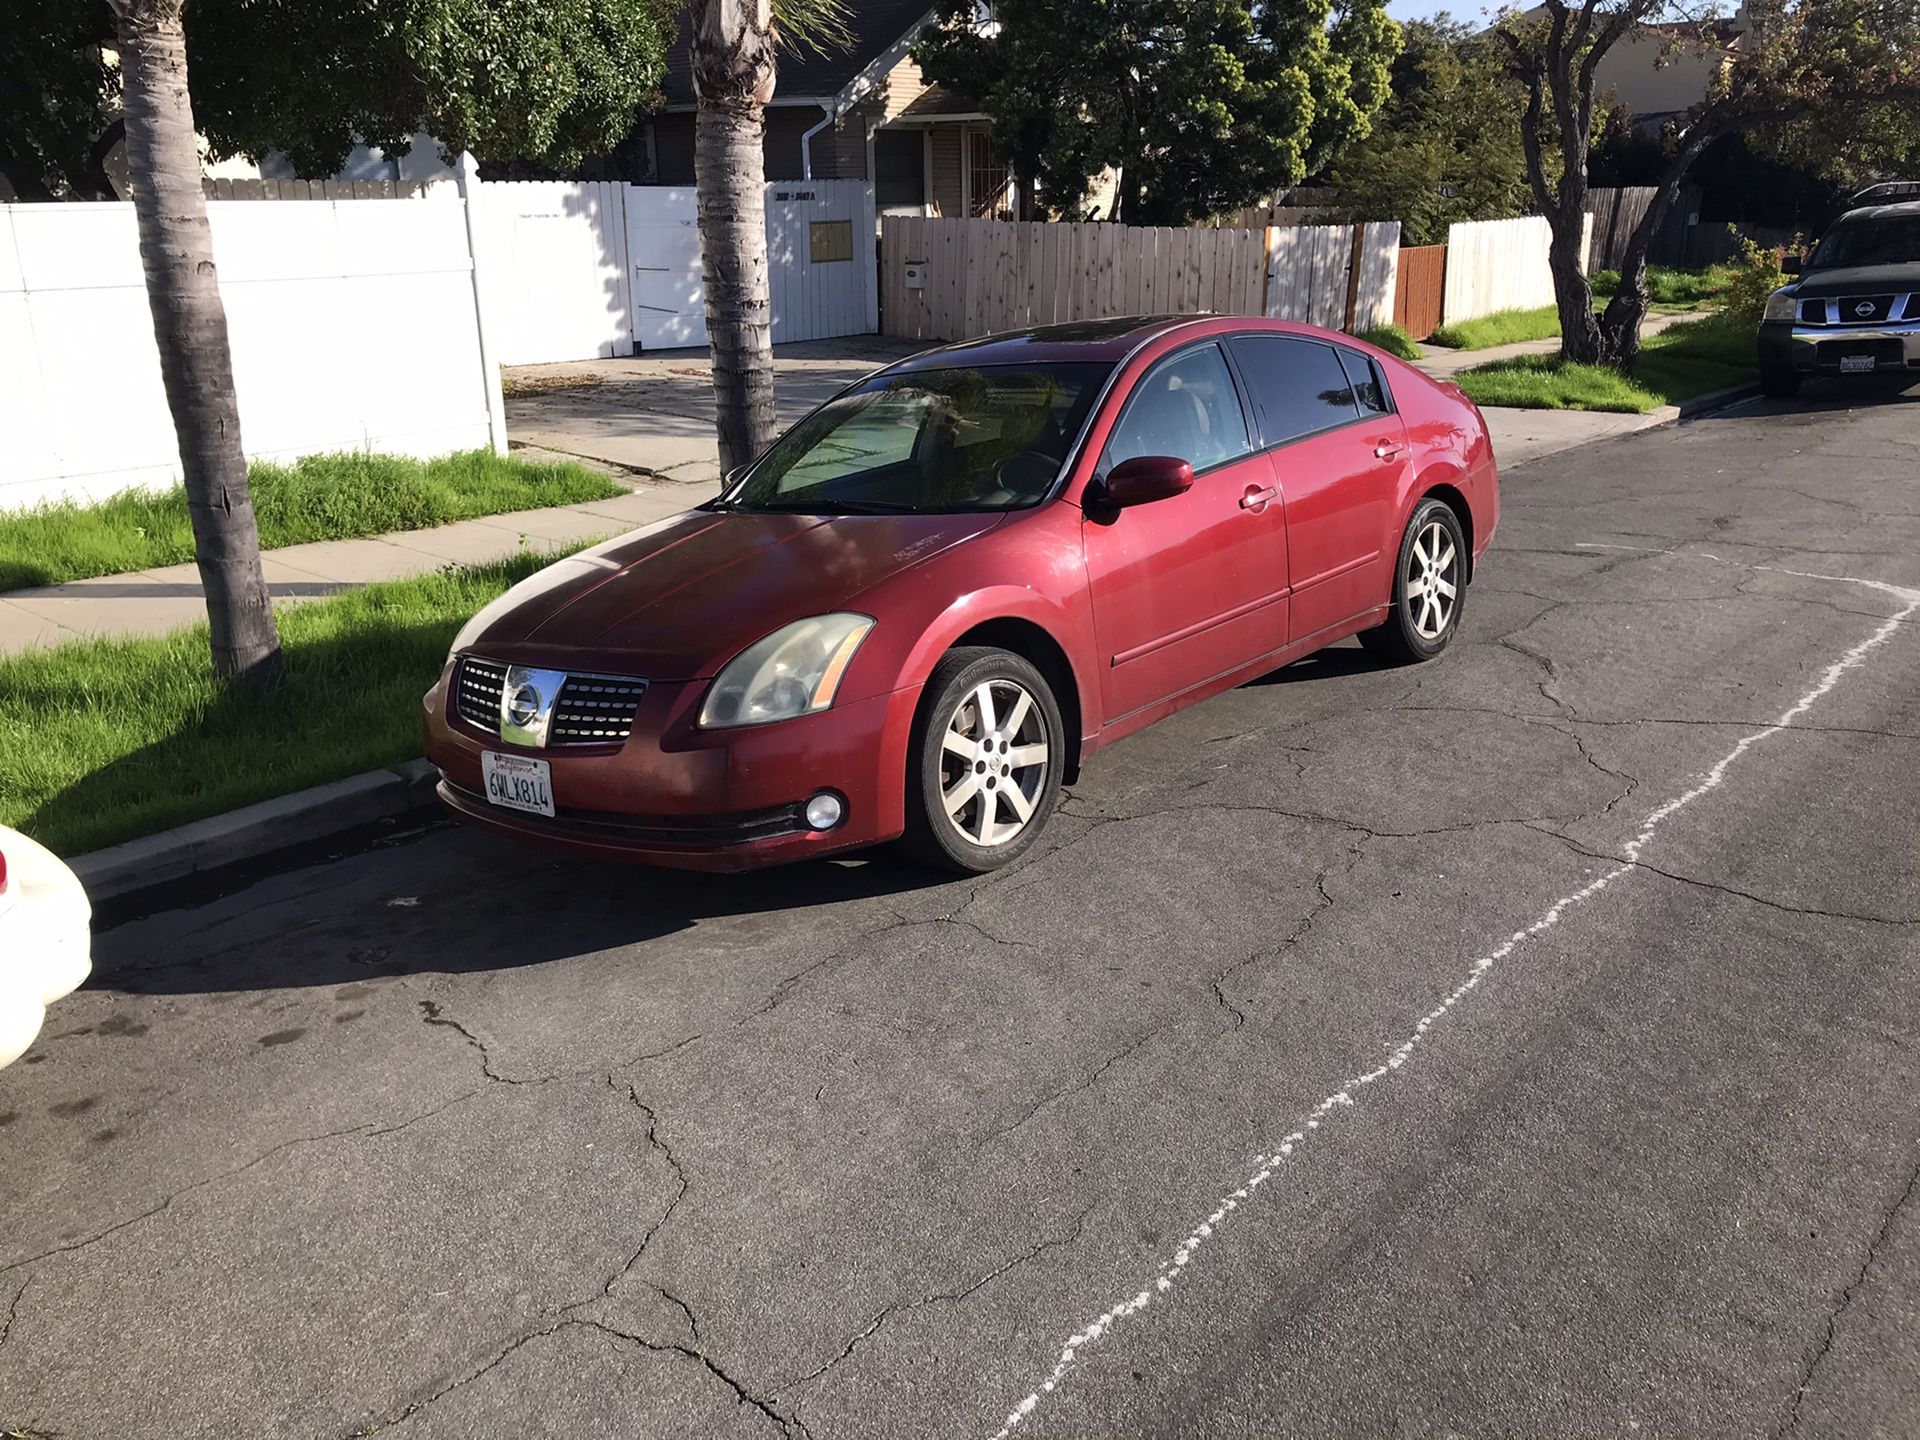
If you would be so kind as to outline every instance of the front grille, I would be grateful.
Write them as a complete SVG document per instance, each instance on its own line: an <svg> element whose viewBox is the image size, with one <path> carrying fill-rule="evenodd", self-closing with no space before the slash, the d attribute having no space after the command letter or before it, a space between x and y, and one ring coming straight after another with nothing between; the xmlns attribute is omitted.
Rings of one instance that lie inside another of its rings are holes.
<svg viewBox="0 0 1920 1440"><path fill-rule="evenodd" d="M508 666L503 663L470 656L461 661L456 678L456 696L458 711L461 717L472 724L497 734L499 729L501 698Z"/></svg>
<svg viewBox="0 0 1920 1440"><path fill-rule="evenodd" d="M1920 320L1920 291L1916 291L1907 296L1902 316L1903 319L1911 321Z"/></svg>
<svg viewBox="0 0 1920 1440"><path fill-rule="evenodd" d="M631 733L636 711L647 686L645 681L595 676L570 676L553 706L548 729L549 744L586 744L624 741Z"/></svg>
<svg viewBox="0 0 1920 1440"><path fill-rule="evenodd" d="M1842 296L1836 306L1838 322L1843 325L1865 325L1885 322L1891 313L1895 299L1894 295Z"/></svg>
<svg viewBox="0 0 1920 1440"><path fill-rule="evenodd" d="M1828 301L1823 298L1802 300L1799 306L1799 319L1803 324L1826 325L1828 317L1827 312Z"/></svg>
<svg viewBox="0 0 1920 1440"><path fill-rule="evenodd" d="M634 678L581 674L568 676L552 706L546 735L548 746L620 743L629 738L647 681ZM500 732L502 694L510 666L505 663L468 655L461 660L456 676L455 697L460 718L494 735Z"/></svg>

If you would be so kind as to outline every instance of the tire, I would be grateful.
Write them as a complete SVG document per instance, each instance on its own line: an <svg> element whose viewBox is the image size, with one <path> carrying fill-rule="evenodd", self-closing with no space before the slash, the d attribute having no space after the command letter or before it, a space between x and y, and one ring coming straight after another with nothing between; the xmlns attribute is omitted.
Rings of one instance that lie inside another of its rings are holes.
<svg viewBox="0 0 1920 1440"><path fill-rule="evenodd" d="M917 713L908 762L904 847L911 859L949 873L981 874L1016 862L1034 844L1056 805L1066 756L1064 728L1051 686L1038 669L1019 655L991 647L962 647L945 655L929 677ZM985 690L994 724L982 733L980 696Z"/></svg>
<svg viewBox="0 0 1920 1440"><path fill-rule="evenodd" d="M1763 366L1760 372L1761 393L1770 398L1791 398L1799 393L1803 377L1791 367Z"/></svg>
<svg viewBox="0 0 1920 1440"><path fill-rule="evenodd" d="M1466 597L1468 552L1462 528L1456 512L1443 501L1427 498L1417 506L1405 532L1397 556L1390 615L1384 624L1360 633L1359 640L1368 651L1393 663L1416 663L1434 658L1450 644L1458 629ZM1452 588L1451 596L1434 589L1429 601L1428 577ZM1432 563L1436 552L1444 563Z"/></svg>

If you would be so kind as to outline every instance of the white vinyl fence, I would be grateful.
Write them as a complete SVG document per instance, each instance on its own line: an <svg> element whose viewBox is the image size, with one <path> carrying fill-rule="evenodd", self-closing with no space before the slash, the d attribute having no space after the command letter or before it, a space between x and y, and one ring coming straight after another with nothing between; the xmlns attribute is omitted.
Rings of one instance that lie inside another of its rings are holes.
<svg viewBox="0 0 1920 1440"><path fill-rule="evenodd" d="M286 458L323 451L369 449L423 456L505 443L497 374L483 358L465 205L449 185L433 197L405 201L209 202L210 221L230 333L244 444L252 458ZM172 484L180 474L176 436L164 393L130 202L0 205L0 477L0 511L55 497L96 498L135 486Z"/></svg>
<svg viewBox="0 0 1920 1440"><path fill-rule="evenodd" d="M210 225L231 337L244 447L251 458L276 459L334 450L373 450L427 456L506 442L499 365L589 359L707 342L693 191L610 183L478 182L469 159L461 184L434 183L412 198L333 199L259 195L209 202ZM97 498L132 487L174 484L180 473L176 438L164 394L130 203L0 205L0 511L51 498ZM770 184L767 197L774 340L785 341L874 332L878 327L873 199L866 181Z"/></svg>
<svg viewBox="0 0 1920 1440"><path fill-rule="evenodd" d="M1555 292L1548 258L1551 230L1545 217L1533 216L1504 220L1458 223L1449 227L1443 321L1452 324L1509 309L1530 309L1555 304ZM1582 252L1583 270L1591 244L1592 214L1587 215Z"/></svg>
<svg viewBox="0 0 1920 1440"><path fill-rule="evenodd" d="M501 363L539 363L707 344L695 190L595 182L502 182L478 187L483 289ZM871 333L879 327L873 191L867 181L771 181L766 196L772 324L774 343Z"/></svg>

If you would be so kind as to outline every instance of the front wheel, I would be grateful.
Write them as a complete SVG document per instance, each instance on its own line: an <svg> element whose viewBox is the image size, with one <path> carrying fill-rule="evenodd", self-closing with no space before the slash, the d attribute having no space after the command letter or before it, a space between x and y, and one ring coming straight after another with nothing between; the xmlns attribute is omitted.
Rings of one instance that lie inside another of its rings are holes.
<svg viewBox="0 0 1920 1440"><path fill-rule="evenodd" d="M1046 678L1023 657L991 647L964 647L948 653L935 668L925 687L909 756L906 849L920 863L956 873L984 873L1012 863L1030 848L1049 819L1060 789L1065 737L1057 703Z"/></svg>
<svg viewBox="0 0 1920 1440"><path fill-rule="evenodd" d="M1429 660L1446 648L1458 628L1466 592L1467 548L1460 521L1451 506L1431 497L1418 504L1402 539L1396 566L1391 609L1387 622L1359 635L1365 649L1397 664Z"/></svg>
<svg viewBox="0 0 1920 1440"><path fill-rule="evenodd" d="M1801 388L1802 376L1790 366L1764 365L1760 372L1761 389L1765 396L1771 398L1790 398L1796 395Z"/></svg>

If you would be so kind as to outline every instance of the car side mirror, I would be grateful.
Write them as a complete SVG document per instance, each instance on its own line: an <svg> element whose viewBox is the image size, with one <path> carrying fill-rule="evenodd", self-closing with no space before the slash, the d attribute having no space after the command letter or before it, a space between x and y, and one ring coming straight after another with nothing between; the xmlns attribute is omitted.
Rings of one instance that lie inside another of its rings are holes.
<svg viewBox="0 0 1920 1440"><path fill-rule="evenodd" d="M1781 261L1781 269L1783 273L1790 275L1798 275L1802 273L1803 265L1801 257L1796 254L1786 254Z"/></svg>
<svg viewBox="0 0 1920 1440"><path fill-rule="evenodd" d="M1185 492L1193 485L1194 475L1191 465L1186 461L1171 456L1138 456L1122 462L1109 472L1103 483L1102 498L1107 505L1120 509L1173 497Z"/></svg>

